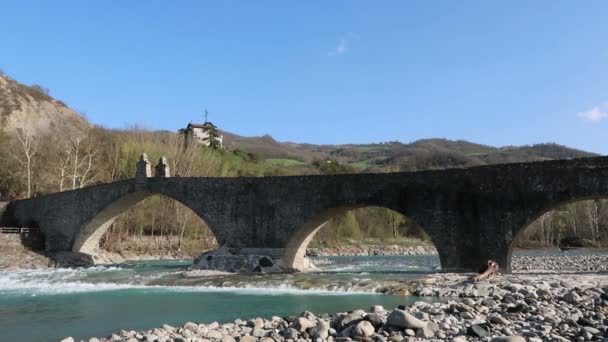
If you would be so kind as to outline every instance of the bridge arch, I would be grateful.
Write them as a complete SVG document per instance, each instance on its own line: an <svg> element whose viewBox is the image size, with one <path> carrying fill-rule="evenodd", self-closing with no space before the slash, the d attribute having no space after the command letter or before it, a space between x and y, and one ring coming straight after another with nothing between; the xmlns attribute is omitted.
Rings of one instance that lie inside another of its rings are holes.
<svg viewBox="0 0 608 342"><path fill-rule="evenodd" d="M313 268L308 258L306 258L306 251L308 246L319 231L326 227L330 220L358 209L369 208L376 208L396 214L403 217L412 222L424 232L430 239L434 246L437 246L433 240L431 232L420 225L417 221L399 211L386 206L371 204L359 204L357 205L345 205L333 207L322 210L306 219L292 234L286 246L283 261L286 267L295 270L305 270Z"/></svg>
<svg viewBox="0 0 608 342"><path fill-rule="evenodd" d="M509 242L508 255L509 268L512 259L513 251L516 245L523 243L522 239L525 233L530 233L532 229L538 229L537 234L547 234L545 241L534 241L530 247L558 247L561 239L568 237L584 237L584 232L579 232L578 230L583 222L578 220L582 218L589 221L602 219L600 218L608 219L608 195L604 195L582 196L556 202L546 206L536 212L526 220L524 224L516 227L512 233L513 239ZM597 208L606 212L585 212L587 207L596 203L603 202L598 205L602 206ZM570 231L561 232L561 227L558 227L557 236L554 230L556 223L559 225L571 225L565 229ZM583 203L585 207L577 209L575 205L579 205ZM587 222L587 224L601 224L601 222ZM592 230L591 234L601 232ZM552 217L546 215L554 213ZM546 228L552 230L547 233ZM601 236L594 236L599 240ZM605 232L606 237L608 238L608 232ZM585 217L596 215L598 217ZM589 228L596 229L600 226ZM556 218L554 215L561 214Z"/></svg>
<svg viewBox="0 0 608 342"><path fill-rule="evenodd" d="M99 252L101 239L107 233L109 229L116 221L116 219L147 199L156 196L160 196L180 204L187 208L206 224L207 222L197 211L178 199L163 193L146 190L140 190L142 191L130 192L115 199L104 207L85 223L75 236L72 251L91 255L95 255Z"/></svg>

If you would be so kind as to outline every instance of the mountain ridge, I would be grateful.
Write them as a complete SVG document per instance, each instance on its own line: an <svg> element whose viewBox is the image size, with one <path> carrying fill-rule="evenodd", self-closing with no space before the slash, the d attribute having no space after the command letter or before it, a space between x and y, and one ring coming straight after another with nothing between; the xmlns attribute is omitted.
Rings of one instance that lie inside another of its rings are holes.
<svg viewBox="0 0 608 342"><path fill-rule="evenodd" d="M338 162L352 165L362 170L373 171L409 171L430 168L443 168L451 166L473 166L480 165L589 157L599 156L599 154L584 151L553 143L543 143L531 145L495 147L471 142L464 140L452 140L441 138L422 139L410 143L394 142L358 144L317 145L306 143L278 142L269 136L257 137L245 137L225 132L224 139L227 148L237 149L256 154L265 159L283 159L309 163L320 160L334 160ZM388 166L399 166L396 170Z"/></svg>

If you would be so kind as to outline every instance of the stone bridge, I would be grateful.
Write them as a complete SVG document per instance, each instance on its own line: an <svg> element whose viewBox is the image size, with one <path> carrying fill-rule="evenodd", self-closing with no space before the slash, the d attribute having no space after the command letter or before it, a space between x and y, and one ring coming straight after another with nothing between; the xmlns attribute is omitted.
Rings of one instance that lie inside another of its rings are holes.
<svg viewBox="0 0 608 342"><path fill-rule="evenodd" d="M489 259L495 259L509 273L513 241L518 233L539 216L557 206L574 201L608 197L608 157L601 157L539 162L506 164L466 168L413 172L331 175L220 178L208 177L168 177L168 171L159 166L155 177L151 177L149 163L141 157L136 178L12 202L5 213L5 218L15 226L39 228L44 236L47 251L68 251L95 253L101 237L116 217L149 196L161 194L186 205L205 221L225 251L232 255L269 257L274 265L280 265L285 269L306 269L305 249L315 233L328 219L352 209L370 206L384 207L398 212L415 221L427 232L437 249L443 270L452 272L477 271Z"/></svg>

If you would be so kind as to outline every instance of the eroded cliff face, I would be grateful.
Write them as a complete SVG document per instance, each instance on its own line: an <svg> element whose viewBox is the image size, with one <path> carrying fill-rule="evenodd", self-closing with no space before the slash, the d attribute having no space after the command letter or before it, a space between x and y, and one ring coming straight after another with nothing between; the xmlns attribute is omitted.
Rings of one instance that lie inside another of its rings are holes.
<svg viewBox="0 0 608 342"><path fill-rule="evenodd" d="M0 75L0 130L7 132L11 132L19 128L27 130L32 134L38 134L58 132L69 132L75 130L80 130L92 126L85 118L68 107L62 102L46 94L44 90L35 86L26 86L8 77Z"/></svg>

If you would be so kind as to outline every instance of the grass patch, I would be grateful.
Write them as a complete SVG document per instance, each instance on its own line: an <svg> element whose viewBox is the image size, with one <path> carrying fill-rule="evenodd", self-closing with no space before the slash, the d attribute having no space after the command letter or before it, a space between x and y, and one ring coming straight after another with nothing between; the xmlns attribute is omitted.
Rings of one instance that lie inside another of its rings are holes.
<svg viewBox="0 0 608 342"><path fill-rule="evenodd" d="M373 158L367 159L354 162L350 163L349 165L353 167L361 169L365 169L373 166L377 166L379 163L377 162L386 159L385 157L375 157Z"/></svg>
<svg viewBox="0 0 608 342"><path fill-rule="evenodd" d="M291 159L281 159L275 158L277 159L265 159L264 162L265 164L273 166L282 166L282 167L299 166L306 165L306 163L297 160Z"/></svg>
<svg viewBox="0 0 608 342"><path fill-rule="evenodd" d="M357 168L364 169L370 166L370 162L375 159L366 159L368 160L363 160L351 163L350 162L350 166Z"/></svg>

